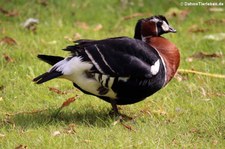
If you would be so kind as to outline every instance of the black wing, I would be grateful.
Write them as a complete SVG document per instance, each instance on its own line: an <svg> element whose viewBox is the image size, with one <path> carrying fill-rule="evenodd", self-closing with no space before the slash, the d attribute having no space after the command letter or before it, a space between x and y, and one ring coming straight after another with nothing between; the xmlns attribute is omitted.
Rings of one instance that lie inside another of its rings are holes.
<svg viewBox="0 0 225 149"><path fill-rule="evenodd" d="M118 77L129 77L131 76L136 77L147 78L151 78L153 74L150 69L151 66L155 64L156 61L160 59L160 57L154 48L153 48L141 40L133 39L126 37L120 37L116 38L111 38L103 40L83 40L75 41L76 45L72 46L68 46L65 50L71 52L73 56L78 56L82 57L82 60L91 62L94 65L91 72L98 73Z"/></svg>

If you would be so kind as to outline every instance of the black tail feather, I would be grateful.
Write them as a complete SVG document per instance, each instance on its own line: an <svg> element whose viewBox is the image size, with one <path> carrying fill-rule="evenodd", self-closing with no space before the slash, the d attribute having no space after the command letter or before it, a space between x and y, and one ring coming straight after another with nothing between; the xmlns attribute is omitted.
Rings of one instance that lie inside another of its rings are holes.
<svg viewBox="0 0 225 149"><path fill-rule="evenodd" d="M41 84L45 82L58 77L62 75L64 75L60 72L55 71L51 72L47 72L33 79L33 81L37 83L37 84Z"/></svg>
<svg viewBox="0 0 225 149"><path fill-rule="evenodd" d="M63 57L57 56L45 55L41 55L41 54L37 56L38 58L47 63L51 65L53 65L60 61L64 59Z"/></svg>

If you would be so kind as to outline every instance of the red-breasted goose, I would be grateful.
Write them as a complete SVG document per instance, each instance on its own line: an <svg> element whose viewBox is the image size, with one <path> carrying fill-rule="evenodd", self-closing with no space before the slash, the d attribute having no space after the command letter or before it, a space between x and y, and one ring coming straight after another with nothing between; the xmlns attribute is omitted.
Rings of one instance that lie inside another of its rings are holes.
<svg viewBox="0 0 225 149"><path fill-rule="evenodd" d="M162 34L171 32L175 32L175 30L169 26L169 24L165 17L161 16L154 16L149 18L139 20L136 25L134 38L122 37L111 38L100 40L88 40L86 39L75 41L75 45L66 47L64 51L68 51L72 54L65 58L58 56L42 55L38 55L38 58L52 65L53 65L47 72L33 79L37 84L40 84L55 78L65 78L72 82L75 87L87 94L90 94L98 97L112 104L114 112L118 114L117 105L121 105L132 104L140 101L153 94L162 88L172 79L178 68L180 59L179 52L175 45L166 39L160 36Z"/></svg>

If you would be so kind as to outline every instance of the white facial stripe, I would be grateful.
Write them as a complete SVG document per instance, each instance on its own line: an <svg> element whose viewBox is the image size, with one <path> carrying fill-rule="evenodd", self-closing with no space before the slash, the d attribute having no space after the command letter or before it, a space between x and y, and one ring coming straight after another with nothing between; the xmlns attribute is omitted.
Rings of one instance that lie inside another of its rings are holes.
<svg viewBox="0 0 225 149"><path fill-rule="evenodd" d="M156 23L159 22L159 19L154 17L155 18L153 18L150 20Z"/></svg>
<svg viewBox="0 0 225 149"><path fill-rule="evenodd" d="M163 20L162 29L165 31L169 31L169 25L164 21Z"/></svg>

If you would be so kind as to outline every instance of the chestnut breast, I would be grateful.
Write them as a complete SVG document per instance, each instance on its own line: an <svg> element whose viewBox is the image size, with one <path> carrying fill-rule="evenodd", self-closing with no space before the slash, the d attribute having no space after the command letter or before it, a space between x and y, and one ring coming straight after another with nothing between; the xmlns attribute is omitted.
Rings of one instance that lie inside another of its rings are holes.
<svg viewBox="0 0 225 149"><path fill-rule="evenodd" d="M165 85L172 79L176 72L179 66L180 60L180 54L178 49L173 43L166 39L160 36L156 37L152 37L146 38L146 42L156 49L160 55L163 59L165 64L166 70L166 80Z"/></svg>

